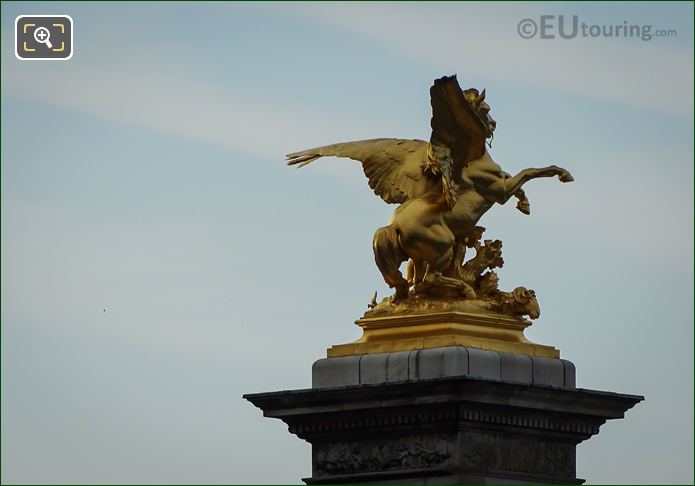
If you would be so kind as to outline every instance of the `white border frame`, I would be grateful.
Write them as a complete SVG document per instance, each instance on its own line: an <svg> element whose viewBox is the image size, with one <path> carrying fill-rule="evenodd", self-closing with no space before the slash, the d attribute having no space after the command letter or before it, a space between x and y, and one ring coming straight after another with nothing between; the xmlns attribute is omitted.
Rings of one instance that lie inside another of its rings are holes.
<svg viewBox="0 0 695 486"><path fill-rule="evenodd" d="M56 61L63 61L71 59L74 53L74 44L73 40L74 36L74 21L70 15L63 14L41 15L32 15L28 14L26 15L20 15L16 17L15 22L14 36L15 52L15 56L18 60L25 61L39 61L43 60ZM71 50L69 57L59 58L28 58L20 57L18 50L17 39L17 28L19 20L26 17L63 17L69 19L71 26L71 36L70 40Z"/></svg>

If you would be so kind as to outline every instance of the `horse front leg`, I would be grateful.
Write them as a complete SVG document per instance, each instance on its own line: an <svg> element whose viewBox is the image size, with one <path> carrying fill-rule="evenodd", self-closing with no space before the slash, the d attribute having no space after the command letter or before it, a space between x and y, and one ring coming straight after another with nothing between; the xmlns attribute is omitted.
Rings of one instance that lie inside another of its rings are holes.
<svg viewBox="0 0 695 486"><path fill-rule="evenodd" d="M524 190L521 188L514 193L513 192L513 197L516 197L518 199L516 207L519 211L526 215L530 215L530 204ZM503 171L504 178L507 179L513 177L508 173Z"/></svg>
<svg viewBox="0 0 695 486"><path fill-rule="evenodd" d="M505 202L510 198L520 192L523 185L527 182L533 179L545 177L552 177L557 176L560 181L564 183L575 181L574 179L569 171L563 168L554 165L542 168L528 168L521 171L516 175L511 177L505 178L505 187L506 197Z"/></svg>

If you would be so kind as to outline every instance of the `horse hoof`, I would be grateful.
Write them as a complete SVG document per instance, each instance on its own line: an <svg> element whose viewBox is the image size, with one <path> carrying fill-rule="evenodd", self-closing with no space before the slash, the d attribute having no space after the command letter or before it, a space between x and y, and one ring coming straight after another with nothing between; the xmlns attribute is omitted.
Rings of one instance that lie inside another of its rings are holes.
<svg viewBox="0 0 695 486"><path fill-rule="evenodd" d="M526 215L529 215L530 213L530 205L527 203L520 203L516 206L519 211Z"/></svg>

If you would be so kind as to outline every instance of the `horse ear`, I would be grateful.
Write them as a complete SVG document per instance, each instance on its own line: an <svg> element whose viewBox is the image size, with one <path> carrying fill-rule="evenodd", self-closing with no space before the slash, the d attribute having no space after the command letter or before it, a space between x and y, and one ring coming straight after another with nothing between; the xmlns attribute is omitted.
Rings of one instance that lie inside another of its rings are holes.
<svg viewBox="0 0 695 486"><path fill-rule="evenodd" d="M478 97L477 104L479 105L485 100L486 92L486 91L484 88L483 90L480 94L479 99Z"/></svg>

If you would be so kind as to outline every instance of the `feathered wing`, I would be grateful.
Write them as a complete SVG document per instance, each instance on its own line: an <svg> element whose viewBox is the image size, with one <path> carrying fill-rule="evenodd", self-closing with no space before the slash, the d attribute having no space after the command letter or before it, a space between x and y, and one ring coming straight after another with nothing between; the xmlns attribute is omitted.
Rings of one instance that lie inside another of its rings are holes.
<svg viewBox="0 0 695 486"><path fill-rule="evenodd" d="M402 203L409 199L417 198L429 191L437 182L423 172L427 160L428 142L420 140L409 140L389 138L382 138L342 143L324 146L293 153L287 155L287 164L301 167L325 156L347 157L361 162L370 187L387 203Z"/></svg>
<svg viewBox="0 0 695 486"><path fill-rule="evenodd" d="M432 130L430 141L432 147L431 152L436 162L440 167L445 191L449 200L453 197L449 194L461 181L461 172L468 163L483 156L485 152L485 143L487 132L487 128L474 109L465 97L455 76L448 76L436 80L430 90L432 110L431 126Z"/></svg>

